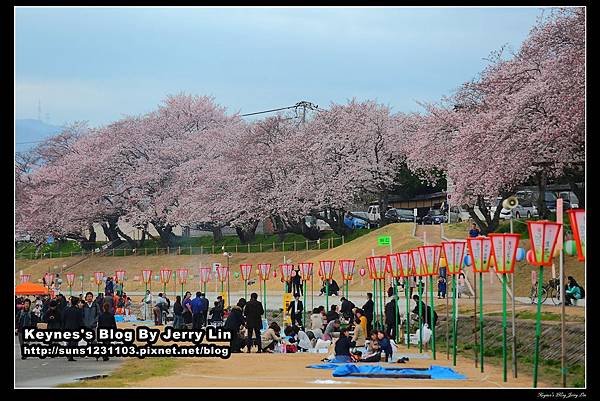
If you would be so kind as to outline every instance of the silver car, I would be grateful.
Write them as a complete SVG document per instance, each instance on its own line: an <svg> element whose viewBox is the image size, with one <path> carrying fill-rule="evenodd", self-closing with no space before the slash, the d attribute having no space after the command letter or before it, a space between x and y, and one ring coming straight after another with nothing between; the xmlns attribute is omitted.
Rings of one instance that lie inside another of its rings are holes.
<svg viewBox="0 0 600 401"><path fill-rule="evenodd" d="M533 217L538 217L538 211L536 207L531 200L527 199L519 199L519 202L517 206L511 210L503 208L500 214L500 218L505 219L510 219L512 213L512 217L516 219L520 219L525 218L530 219Z"/></svg>

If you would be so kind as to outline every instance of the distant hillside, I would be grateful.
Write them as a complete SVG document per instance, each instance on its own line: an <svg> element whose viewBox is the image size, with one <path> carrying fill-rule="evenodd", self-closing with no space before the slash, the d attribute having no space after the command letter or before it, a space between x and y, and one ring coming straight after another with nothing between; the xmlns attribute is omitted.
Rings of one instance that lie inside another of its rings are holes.
<svg viewBox="0 0 600 401"><path fill-rule="evenodd" d="M58 126L47 124L42 121L33 119L15 119L16 151L24 151L33 147L36 143L30 143L20 144L18 143L27 142L38 141L59 133L62 128Z"/></svg>

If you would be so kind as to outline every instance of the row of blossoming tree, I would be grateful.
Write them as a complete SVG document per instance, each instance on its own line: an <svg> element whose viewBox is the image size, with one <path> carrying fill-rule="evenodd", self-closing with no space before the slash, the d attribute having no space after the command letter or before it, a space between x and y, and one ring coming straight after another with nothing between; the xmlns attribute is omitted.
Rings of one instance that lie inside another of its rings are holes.
<svg viewBox="0 0 600 401"><path fill-rule="evenodd" d="M389 107L373 101L353 100L316 112L304 123L283 114L249 122L220 105L211 97L180 94L167 97L155 110L143 115L126 117L105 126L92 128L78 121L27 153L16 155L16 232L29 235L40 244L49 235L91 243L96 239L92 223L99 223L110 241L128 241L132 247L141 246L152 225L165 245L173 243L175 225L210 227L217 236L221 227L233 226L244 243L252 240L259 221L271 219L277 233L296 232L314 240L320 234L303 222L309 214L325 220L341 236L350 230L343 222L345 213L366 197L380 199L384 211L390 191L398 188L402 171L409 171L430 184L446 176L456 184L451 203L465 206L485 233L496 229L501 208L481 219L473 208L485 208L485 199L510 196L520 184L534 181L543 191L547 182L559 179L566 180L579 195L583 189L574 184L583 180L585 136L585 15L582 9L557 10L539 20L517 52L503 50L493 53L487 66L477 77L437 103L423 103L423 113L393 113ZM132 239L118 227L123 220L143 230L141 241Z"/></svg>

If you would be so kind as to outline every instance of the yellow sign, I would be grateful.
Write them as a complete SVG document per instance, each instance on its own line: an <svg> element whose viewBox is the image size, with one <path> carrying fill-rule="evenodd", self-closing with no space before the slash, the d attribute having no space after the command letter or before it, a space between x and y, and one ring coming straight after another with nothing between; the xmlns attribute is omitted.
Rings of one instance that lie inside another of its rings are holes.
<svg viewBox="0 0 600 401"><path fill-rule="evenodd" d="M292 324L291 319L287 312L289 305L293 299L293 295L290 293L284 293L283 298L283 321L285 325L285 323Z"/></svg>

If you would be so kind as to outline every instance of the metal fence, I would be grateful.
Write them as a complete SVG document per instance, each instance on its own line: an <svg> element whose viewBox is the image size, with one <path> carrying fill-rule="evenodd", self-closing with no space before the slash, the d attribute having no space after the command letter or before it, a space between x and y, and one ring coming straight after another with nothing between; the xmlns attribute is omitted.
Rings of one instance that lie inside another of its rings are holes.
<svg viewBox="0 0 600 401"><path fill-rule="evenodd" d="M117 248L97 251L56 252L32 253L16 253L16 259L44 259L80 256L145 256L168 255L198 255L221 254L225 252L236 253L279 252L285 251L324 250L333 248L344 244L344 236L312 241L307 240L303 241L283 242L261 243L256 244L214 245L196 247L190 246L178 246L162 248L155 247L151 248L127 249L129 248Z"/></svg>

